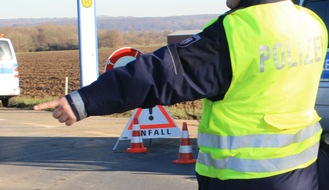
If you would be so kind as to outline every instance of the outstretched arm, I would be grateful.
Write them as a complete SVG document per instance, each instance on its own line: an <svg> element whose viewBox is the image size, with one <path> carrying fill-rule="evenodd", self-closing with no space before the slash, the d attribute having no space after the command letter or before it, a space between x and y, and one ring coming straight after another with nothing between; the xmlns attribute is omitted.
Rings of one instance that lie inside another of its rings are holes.
<svg viewBox="0 0 329 190"><path fill-rule="evenodd" d="M149 108L158 105L170 105L181 102L207 98L213 101L219 100L223 98L230 84L232 76L229 54L225 34L220 20L197 35L178 44L172 44L163 47L151 53L145 54L123 67L113 69L103 74L95 81L91 84L75 91L63 98L36 106L35 109L38 110L51 108L55 109L53 116L61 122L70 125L89 116L104 115L119 113L140 107L143 108Z"/></svg>

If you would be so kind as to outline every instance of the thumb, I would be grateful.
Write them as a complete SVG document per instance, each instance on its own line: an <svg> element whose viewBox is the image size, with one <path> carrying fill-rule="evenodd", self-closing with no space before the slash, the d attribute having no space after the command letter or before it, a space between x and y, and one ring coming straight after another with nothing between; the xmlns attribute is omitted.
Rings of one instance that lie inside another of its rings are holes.
<svg viewBox="0 0 329 190"><path fill-rule="evenodd" d="M48 109L54 108L53 109L58 107L59 105L59 99L58 99L56 100L55 100L39 104L38 104L34 106L34 110L38 110L36 111Z"/></svg>

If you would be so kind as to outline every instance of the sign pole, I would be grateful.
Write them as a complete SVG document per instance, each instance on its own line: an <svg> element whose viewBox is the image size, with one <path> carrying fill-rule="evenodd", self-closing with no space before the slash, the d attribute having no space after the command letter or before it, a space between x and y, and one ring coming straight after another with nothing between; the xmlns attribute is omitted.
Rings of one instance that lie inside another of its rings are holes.
<svg viewBox="0 0 329 190"><path fill-rule="evenodd" d="M78 20L79 42L80 68L80 86L82 87L90 84L97 79L99 74L98 55L97 26L95 10L95 6L96 0L77 0L78 6Z"/></svg>

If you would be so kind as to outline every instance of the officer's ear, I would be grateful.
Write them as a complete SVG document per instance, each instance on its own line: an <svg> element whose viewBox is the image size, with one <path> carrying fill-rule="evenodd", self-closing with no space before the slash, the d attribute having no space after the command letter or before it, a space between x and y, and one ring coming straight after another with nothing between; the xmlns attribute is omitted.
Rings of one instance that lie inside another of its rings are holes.
<svg viewBox="0 0 329 190"><path fill-rule="evenodd" d="M240 0L227 0L226 3L227 7L230 7L228 8L233 9L237 7L237 6L240 2Z"/></svg>

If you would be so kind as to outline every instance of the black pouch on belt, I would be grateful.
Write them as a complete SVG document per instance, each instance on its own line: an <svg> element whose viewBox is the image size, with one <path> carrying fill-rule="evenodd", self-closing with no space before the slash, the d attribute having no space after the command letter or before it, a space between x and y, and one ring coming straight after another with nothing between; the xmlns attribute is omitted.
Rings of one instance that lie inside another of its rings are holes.
<svg viewBox="0 0 329 190"><path fill-rule="evenodd" d="M329 133L327 133L323 135L320 142L320 149L321 149L329 153Z"/></svg>

